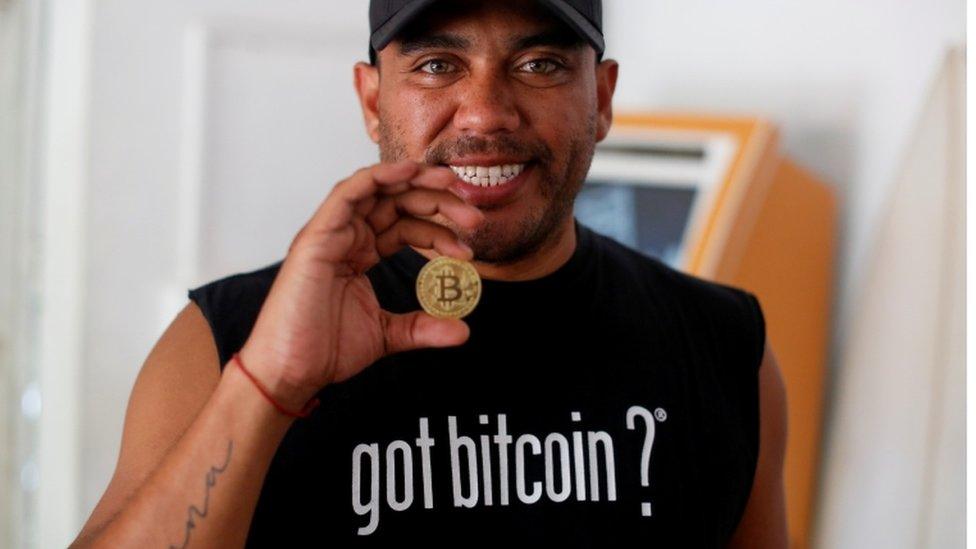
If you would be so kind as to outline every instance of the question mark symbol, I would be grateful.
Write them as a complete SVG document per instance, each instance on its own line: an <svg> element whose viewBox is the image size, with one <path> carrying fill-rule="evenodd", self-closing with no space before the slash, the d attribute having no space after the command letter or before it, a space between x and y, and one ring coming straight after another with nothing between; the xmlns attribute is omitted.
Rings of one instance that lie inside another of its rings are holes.
<svg viewBox="0 0 976 549"><path fill-rule="evenodd" d="M627 410L626 417L626 425L629 430L635 430L635 418L639 416L643 419L646 426L644 443L641 456L641 484L644 488L649 486L649 462L655 436L655 415L642 406L634 405ZM642 502L641 507L641 512L642 516L651 516L651 502ZM660 407L656 411L660 417L664 411Z"/></svg>

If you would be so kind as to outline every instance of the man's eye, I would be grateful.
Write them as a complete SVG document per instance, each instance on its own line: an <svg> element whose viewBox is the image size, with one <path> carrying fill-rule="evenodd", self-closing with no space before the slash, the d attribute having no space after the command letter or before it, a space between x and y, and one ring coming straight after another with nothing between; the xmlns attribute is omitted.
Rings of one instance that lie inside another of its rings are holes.
<svg viewBox="0 0 976 549"><path fill-rule="evenodd" d="M562 65L557 62L546 58L542 58L529 61L521 66L529 68L528 72L536 74L548 74L560 69Z"/></svg>
<svg viewBox="0 0 976 549"><path fill-rule="evenodd" d="M419 69L430 74L443 74L450 71L446 69L451 66L451 64L441 59L433 59L423 63ZM423 70L427 67L431 67L431 70Z"/></svg>

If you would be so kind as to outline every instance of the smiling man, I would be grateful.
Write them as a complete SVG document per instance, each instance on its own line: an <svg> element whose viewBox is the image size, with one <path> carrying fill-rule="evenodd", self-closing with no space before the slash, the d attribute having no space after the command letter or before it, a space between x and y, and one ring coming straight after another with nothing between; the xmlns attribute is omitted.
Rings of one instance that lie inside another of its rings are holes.
<svg viewBox="0 0 976 549"><path fill-rule="evenodd" d="M609 131L618 63L603 59L602 6L595 0L372 0L370 62L355 64L355 83L368 134L379 145L381 161L337 184L292 243L285 260L192 289L189 302L150 353L132 390L116 475L73 546L391 546L395 544L610 546L782 548L787 546L782 471L786 432L784 385L769 346L761 306L751 293L684 274L589 229L575 220L572 207L589 169L595 146ZM478 308L463 320L436 318L420 311L414 284L427 261L443 254L471 261L483 279Z"/></svg>
<svg viewBox="0 0 976 549"><path fill-rule="evenodd" d="M454 189L464 200L486 212L486 222L468 232L446 222L474 251L481 272L507 278L530 278L565 262L574 247L572 206L590 165L595 143L605 136L611 121L610 103L617 75L617 62L597 63L603 49L602 33L569 3L552 2L549 10L537 2L447 2L420 12L386 49L390 25L406 22L402 15L431 2L410 2L374 34L372 46L381 46L380 70L360 64L356 68L357 85L372 138L379 142L382 161L411 158L448 166L460 174ZM548 10L564 15L576 12L576 33ZM376 9L382 2L373 2L371 16L374 27L385 14ZM576 3L588 7L589 17L599 17L599 3ZM598 53L581 34L595 39Z"/></svg>

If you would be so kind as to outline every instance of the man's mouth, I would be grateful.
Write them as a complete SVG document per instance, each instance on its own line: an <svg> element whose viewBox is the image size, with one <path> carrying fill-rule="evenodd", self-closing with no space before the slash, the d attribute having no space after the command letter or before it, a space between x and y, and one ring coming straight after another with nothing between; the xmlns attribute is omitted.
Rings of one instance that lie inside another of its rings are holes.
<svg viewBox="0 0 976 549"><path fill-rule="evenodd" d="M473 165L467 166L448 165L458 176L463 181L469 184L484 187L493 187L505 184L517 177L526 167L527 163L519 163L515 164L505 164L489 166L477 166Z"/></svg>
<svg viewBox="0 0 976 549"><path fill-rule="evenodd" d="M488 209L501 207L516 199L518 191L532 171L533 161L508 158L470 158L453 160L446 164L456 173L457 179L452 188L464 201L475 206Z"/></svg>

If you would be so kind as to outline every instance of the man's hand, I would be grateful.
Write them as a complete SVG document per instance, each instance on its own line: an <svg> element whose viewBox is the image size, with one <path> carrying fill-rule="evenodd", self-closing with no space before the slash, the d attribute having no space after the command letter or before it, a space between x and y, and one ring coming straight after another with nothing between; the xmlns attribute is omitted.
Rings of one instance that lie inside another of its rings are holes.
<svg viewBox="0 0 976 549"><path fill-rule="evenodd" d="M436 250L441 254L469 261L474 253L448 228L420 217L440 213L461 227L475 228L485 217L476 207L467 204L447 189L457 176L447 168L406 161L395 164L380 164L365 168L337 184L293 241L249 337L241 351L242 360L281 400L296 410L327 384L346 380L385 355L421 347L440 347L462 344L470 334L466 323L458 319L438 319L422 311L395 315L381 309L365 272L381 259L409 245Z"/></svg>

